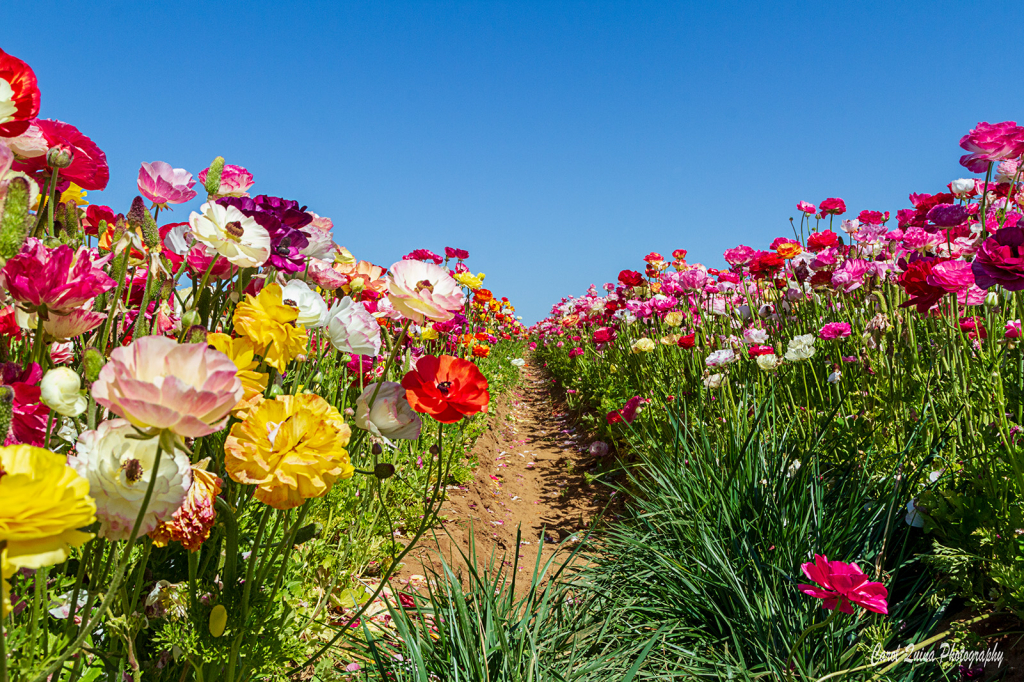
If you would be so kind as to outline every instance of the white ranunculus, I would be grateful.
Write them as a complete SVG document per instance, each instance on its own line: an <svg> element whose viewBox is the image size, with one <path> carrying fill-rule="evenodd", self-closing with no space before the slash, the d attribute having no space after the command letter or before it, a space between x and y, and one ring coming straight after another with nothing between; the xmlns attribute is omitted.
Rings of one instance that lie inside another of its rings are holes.
<svg viewBox="0 0 1024 682"><path fill-rule="evenodd" d="M813 334L807 334L794 337L789 343L785 357L786 361L797 362L809 359L814 356L816 351L814 345L815 338Z"/></svg>
<svg viewBox="0 0 1024 682"><path fill-rule="evenodd" d="M325 323L332 345L340 351L352 354L375 356L379 354L381 345L380 327L374 318L361 303L353 301L350 297L345 297L333 305L327 313Z"/></svg>
<svg viewBox="0 0 1024 682"><path fill-rule="evenodd" d="M706 388L711 389L717 389L721 387L724 380L724 375L715 373L705 378L703 382Z"/></svg>
<svg viewBox="0 0 1024 682"><path fill-rule="evenodd" d="M323 326L326 322L328 310L326 303L319 293L312 290L306 282L294 278L282 288L282 295L283 299L298 308L299 312L296 322L301 325L308 328L317 328Z"/></svg>
<svg viewBox="0 0 1024 682"><path fill-rule="evenodd" d="M320 260L329 261L333 260L333 255L335 251L335 245L333 241L331 232L323 230L311 224L299 229L307 238L307 246L300 251L300 254L308 258L315 258Z"/></svg>
<svg viewBox="0 0 1024 682"><path fill-rule="evenodd" d="M81 380L77 373L68 368L58 367L47 372L40 383L41 394L40 399L42 403L60 414L71 417L77 416L85 412L88 402L81 390Z"/></svg>
<svg viewBox="0 0 1024 682"><path fill-rule="evenodd" d="M646 337L642 337L633 343L630 350L634 353L650 352L655 349L655 345L654 341Z"/></svg>
<svg viewBox="0 0 1024 682"><path fill-rule="evenodd" d="M768 334L765 330L757 328L748 328L742 332L743 341L749 345L760 345L765 344L768 340Z"/></svg>
<svg viewBox="0 0 1024 682"><path fill-rule="evenodd" d="M736 353L730 349L723 349L712 352L705 360L705 364L709 367L714 367L729 364L736 361L738 359Z"/></svg>
<svg viewBox="0 0 1024 682"><path fill-rule="evenodd" d="M257 267L265 263L269 257L271 242L269 232L252 218L245 215L238 209L232 206L225 206L212 202L206 202L201 207L202 214L192 211L189 221L196 240L210 247L237 267Z"/></svg>
<svg viewBox="0 0 1024 682"><path fill-rule="evenodd" d="M128 437L138 435L137 431L127 420L116 419L103 422L95 430L83 432L77 441L76 455L68 457L68 462L78 473L89 481L90 495L96 502L96 515L101 524L98 535L113 540L120 540L129 538L152 476L159 438L139 439ZM151 532L159 523L169 520L185 500L192 478L189 458L182 450L162 453L153 494L139 530L139 536Z"/></svg>
<svg viewBox="0 0 1024 682"><path fill-rule="evenodd" d="M757 355L756 361L760 369L767 371L774 371L782 364L782 360L774 354Z"/></svg>
<svg viewBox="0 0 1024 682"><path fill-rule="evenodd" d="M510 361L511 364L517 367L521 367L525 366L526 362L524 359L520 358L515 358Z"/></svg>
<svg viewBox="0 0 1024 682"><path fill-rule="evenodd" d="M355 421L357 426L375 435L387 438L414 440L420 437L421 419L412 409L406 398L406 389L396 382L382 382L371 409L369 403L377 388L377 383L368 385L357 399Z"/></svg>
<svg viewBox="0 0 1024 682"><path fill-rule="evenodd" d="M952 181L951 185L951 189L954 194L961 195L973 192L976 186L974 179L968 179L963 178Z"/></svg>

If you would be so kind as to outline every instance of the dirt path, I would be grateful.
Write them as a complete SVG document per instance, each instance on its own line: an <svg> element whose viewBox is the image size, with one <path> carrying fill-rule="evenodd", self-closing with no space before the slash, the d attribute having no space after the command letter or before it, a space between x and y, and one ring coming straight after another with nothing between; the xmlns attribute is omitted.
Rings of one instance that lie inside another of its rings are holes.
<svg viewBox="0 0 1024 682"><path fill-rule="evenodd" d="M493 553L495 565L502 560L510 571L519 527L521 531L516 589L529 587L542 534L545 538L541 557L545 562L557 549L558 543L577 534L581 536L608 499L608 490L597 484L588 485L585 475L596 463L587 451L590 441L576 434L565 411L552 394L552 380L542 368L526 365L522 384L495 404L488 429L478 440L473 451L478 463L474 480L465 486L450 487L442 512L444 528L451 538L438 528L438 543L426 536L407 558L398 581L424 574L428 565L440 569L439 549L452 567L464 564L455 546L468 554L472 528L478 568L487 568Z"/></svg>

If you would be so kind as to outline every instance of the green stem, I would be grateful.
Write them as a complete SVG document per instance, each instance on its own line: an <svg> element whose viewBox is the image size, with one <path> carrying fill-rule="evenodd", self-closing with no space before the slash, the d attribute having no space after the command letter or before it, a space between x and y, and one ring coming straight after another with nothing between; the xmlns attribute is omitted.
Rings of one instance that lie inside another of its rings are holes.
<svg viewBox="0 0 1024 682"><path fill-rule="evenodd" d="M839 615L838 603L837 606L832 612L826 620L810 626L803 631L798 639L791 649L785 663L785 669L787 676L794 655L805 640L812 632L827 626Z"/></svg>

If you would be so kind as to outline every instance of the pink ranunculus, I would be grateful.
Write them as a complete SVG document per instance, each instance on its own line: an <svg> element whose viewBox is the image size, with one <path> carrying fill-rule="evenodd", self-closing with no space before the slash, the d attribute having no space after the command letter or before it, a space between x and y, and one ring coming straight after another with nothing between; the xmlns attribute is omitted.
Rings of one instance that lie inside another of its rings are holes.
<svg viewBox="0 0 1024 682"><path fill-rule="evenodd" d="M601 344L608 343L615 340L616 336L616 332L611 327L604 327L597 330L593 333L593 340L595 344Z"/></svg>
<svg viewBox="0 0 1024 682"><path fill-rule="evenodd" d="M724 252L724 258L729 265L735 267L741 266L747 263L756 256L756 251L749 246L741 245L736 247L728 249Z"/></svg>
<svg viewBox="0 0 1024 682"><path fill-rule="evenodd" d="M165 337L147 336L115 349L92 387L92 395L98 403L139 428L158 431L169 430L182 437L196 438L224 429L229 413L243 397L244 391L236 374L237 368L228 356L203 344L180 344Z"/></svg>
<svg viewBox="0 0 1024 682"><path fill-rule="evenodd" d="M847 259L840 267L836 269L832 275L831 282L833 287L846 293L851 293L863 285L865 276L870 272L869 262L858 259Z"/></svg>
<svg viewBox="0 0 1024 682"><path fill-rule="evenodd" d="M333 229L333 221L329 218L321 216L311 211L307 211L308 215L312 216L313 220L309 225L310 226L324 232L330 233Z"/></svg>
<svg viewBox="0 0 1024 682"><path fill-rule="evenodd" d="M1013 120L994 124L981 122L960 140L960 146L970 153L961 157L960 163L971 171L977 173L985 173L991 162L997 162L1006 159L1014 159L1024 154L1024 127L1018 126Z"/></svg>
<svg viewBox="0 0 1024 682"><path fill-rule="evenodd" d="M800 201L797 205L798 210L806 214L810 215L815 213L816 209L815 205L805 201Z"/></svg>
<svg viewBox="0 0 1024 682"><path fill-rule="evenodd" d="M70 311L67 315L50 314L43 323L44 332L55 339L63 341L75 338L100 326L108 316L104 313L81 308Z"/></svg>
<svg viewBox="0 0 1024 682"><path fill-rule="evenodd" d="M388 297L395 309L418 324L422 324L425 319L436 321L445 321L451 319L465 305L465 296L460 286L445 270L437 265L417 260L402 260L392 265L388 285Z"/></svg>
<svg viewBox="0 0 1024 682"><path fill-rule="evenodd" d="M800 591L809 596L822 599L824 608L849 614L853 613L852 604L857 604L868 610L876 613L887 614L887 589L880 583L869 581L867 575L854 563L848 564L837 561L829 561L826 556L816 554L814 562L804 563L801 567L804 574L818 585L798 584Z"/></svg>
<svg viewBox="0 0 1024 682"><path fill-rule="evenodd" d="M569 352L569 358L574 358L583 355L584 351L582 347L574 347Z"/></svg>
<svg viewBox="0 0 1024 682"><path fill-rule="evenodd" d="M117 284L100 267L105 261L94 260L95 251L83 247L76 250L64 244L52 249L47 247L39 239L29 238L20 253L9 260L0 272L0 284L26 311L44 314L53 313L61 315L81 307L100 294L114 288Z"/></svg>
<svg viewBox="0 0 1024 682"><path fill-rule="evenodd" d="M822 201L819 205L819 209L822 215L841 215L846 212L847 208L844 201L839 198L829 198Z"/></svg>
<svg viewBox="0 0 1024 682"><path fill-rule="evenodd" d="M44 446L45 430L49 409L40 400L41 390L38 384L42 377L42 368L36 363L30 363L26 369L16 362L0 363L0 383L7 384L13 389L12 418L7 434L1 434L4 438L3 445L26 444L40 447Z"/></svg>
<svg viewBox="0 0 1024 682"><path fill-rule="evenodd" d="M249 197L247 191L254 183L252 174L243 167L225 163L221 174L219 191L215 197ZM205 168L198 175L198 181L204 185L210 168Z"/></svg>
<svg viewBox="0 0 1024 682"><path fill-rule="evenodd" d="M1005 325L1004 337L1008 339L1019 339L1022 335L1022 324L1020 319L1008 320Z"/></svg>
<svg viewBox="0 0 1024 682"><path fill-rule="evenodd" d="M349 277L335 270L329 262L314 258L308 260L308 274L310 279L320 287L326 290L336 290L349 283Z"/></svg>
<svg viewBox="0 0 1024 682"><path fill-rule="evenodd" d="M819 337L825 340L832 340L851 336L851 324L844 322L832 322L824 325L819 331Z"/></svg>
<svg viewBox="0 0 1024 682"><path fill-rule="evenodd" d="M161 207L165 207L169 204L177 204L186 203L198 195L192 188L195 184L195 179L187 170L180 168L172 168L168 163L161 161L155 161L151 163L142 163L137 182L139 190L143 195Z"/></svg>
<svg viewBox="0 0 1024 682"><path fill-rule="evenodd" d="M685 291L701 291L710 282L706 271L698 267L693 267L685 271L679 272L676 276L675 280L680 288Z"/></svg>
<svg viewBox="0 0 1024 682"><path fill-rule="evenodd" d="M470 254L466 250L457 248L449 247L445 247L445 254L447 258L455 258L459 260L463 260L468 258Z"/></svg>
<svg viewBox="0 0 1024 682"><path fill-rule="evenodd" d="M209 268L209 281L217 281L231 278L238 272L239 268L224 257L220 257L218 253L201 242L195 242L186 254L186 265L189 273L198 278L202 279ZM216 258L216 263L210 268Z"/></svg>
<svg viewBox="0 0 1024 682"><path fill-rule="evenodd" d="M927 278L927 283L952 293L970 289L975 283L975 279L971 264L964 261L950 260L939 263L933 267Z"/></svg>

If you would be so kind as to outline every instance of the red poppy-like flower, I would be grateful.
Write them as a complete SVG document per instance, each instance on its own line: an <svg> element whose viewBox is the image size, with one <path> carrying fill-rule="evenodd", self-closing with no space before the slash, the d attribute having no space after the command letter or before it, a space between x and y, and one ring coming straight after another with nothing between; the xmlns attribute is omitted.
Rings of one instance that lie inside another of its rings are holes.
<svg viewBox="0 0 1024 682"><path fill-rule="evenodd" d="M844 201L839 198L829 198L822 201L819 205L819 209L822 216L827 215L840 215L846 212L846 206Z"/></svg>
<svg viewBox="0 0 1024 682"><path fill-rule="evenodd" d="M86 210L85 217L82 221L82 225L85 233L89 235L96 236L99 234L98 230L100 222L104 221L110 226L115 225L117 217L111 208L103 205L90 205Z"/></svg>
<svg viewBox="0 0 1024 682"><path fill-rule="evenodd" d="M22 336L22 331L16 320L16 312L14 306L9 306L0 311L0 337L13 340L21 340Z"/></svg>
<svg viewBox="0 0 1024 682"><path fill-rule="evenodd" d="M0 89L0 137L17 137L28 129L31 119L38 115L40 104L40 95L35 74L25 62L8 54L0 48L0 81L5 81L10 90L9 94Z"/></svg>
<svg viewBox="0 0 1024 682"><path fill-rule="evenodd" d="M493 293L487 289L482 288L475 290L475 300L481 303L486 303L493 300Z"/></svg>
<svg viewBox="0 0 1024 682"><path fill-rule="evenodd" d="M691 333L680 337L677 343L678 346L685 349L692 349L695 345L695 333Z"/></svg>
<svg viewBox="0 0 1024 682"><path fill-rule="evenodd" d="M876 613L887 614L887 603L888 591L881 583L871 582L856 563L847 564L839 561L830 561L824 555L815 555L815 561L806 563L801 566L803 573L818 585L798 584L800 591L809 596L822 599L824 608L849 614L853 613L852 604L857 604L868 610Z"/></svg>
<svg viewBox="0 0 1024 682"><path fill-rule="evenodd" d="M401 382L406 391L406 397L414 411L426 414L443 423L455 423L468 416L487 411L489 400L488 381L473 362L447 355L438 356L426 355L417 360L415 369L407 373Z"/></svg>
<svg viewBox="0 0 1024 682"><path fill-rule="evenodd" d="M920 258L909 263L906 269L898 278L899 284L903 286L909 298L901 307L916 306L919 313L925 313L936 304L947 292L944 288L932 285L928 281L931 270L945 259Z"/></svg>
<svg viewBox="0 0 1024 682"><path fill-rule="evenodd" d="M756 279L763 279L771 276L783 268L784 264L784 258L779 254L767 252L759 252L755 258L749 263L748 268L752 276Z"/></svg>
<svg viewBox="0 0 1024 682"><path fill-rule="evenodd" d="M638 272L630 270L621 270L618 276L618 279L620 283L627 287L638 286L643 283L643 276Z"/></svg>
<svg viewBox="0 0 1024 682"><path fill-rule="evenodd" d="M672 252L675 260L680 261L685 261L687 254L687 249L677 249Z"/></svg>
<svg viewBox="0 0 1024 682"><path fill-rule="evenodd" d="M839 238L837 234L829 229L825 231L812 233L807 238L807 247L809 251L816 253L839 244Z"/></svg>
<svg viewBox="0 0 1024 682"><path fill-rule="evenodd" d="M19 363L11 362L0 365L0 382L11 386L14 392L12 420L7 434L2 434L4 438L3 445L25 444L42 447L45 439L45 429L49 410L40 400L41 390L38 384L42 377L42 369L36 362L23 369Z"/></svg>
<svg viewBox="0 0 1024 682"><path fill-rule="evenodd" d="M472 353L474 357L484 358L488 357L490 351L490 347L486 345L477 345L472 348Z"/></svg>
<svg viewBox="0 0 1024 682"><path fill-rule="evenodd" d="M439 266L443 262L443 258L440 256L427 249L417 249L402 257L402 260L430 261Z"/></svg>
<svg viewBox="0 0 1024 682"><path fill-rule="evenodd" d="M36 119L32 122L39 127L49 147L62 146L72 153L72 160L70 165L60 171L60 178L72 181L84 190L104 190L109 182L109 170L105 154L91 139L82 133L73 125L56 120ZM13 168L30 174L39 173L47 169L46 161L47 154L16 162Z"/></svg>

